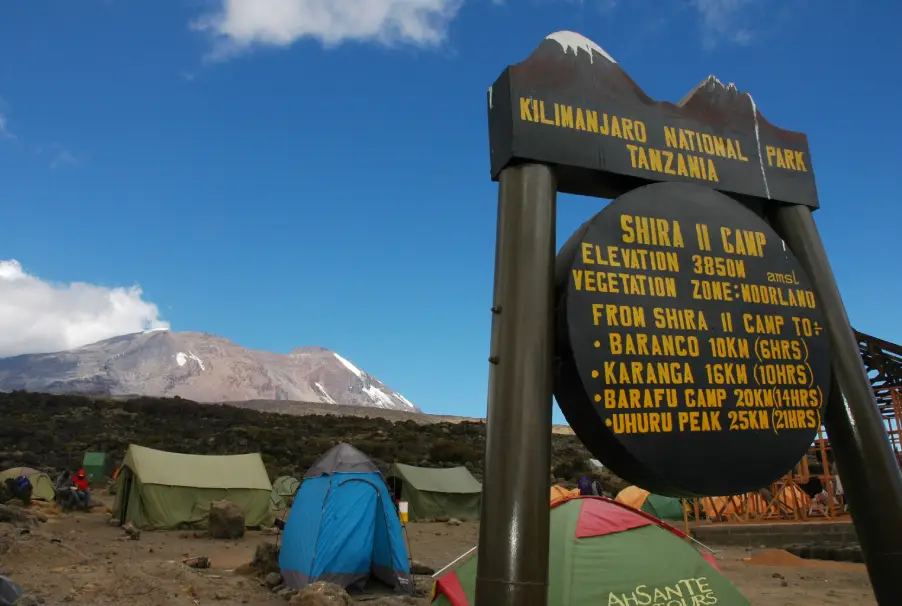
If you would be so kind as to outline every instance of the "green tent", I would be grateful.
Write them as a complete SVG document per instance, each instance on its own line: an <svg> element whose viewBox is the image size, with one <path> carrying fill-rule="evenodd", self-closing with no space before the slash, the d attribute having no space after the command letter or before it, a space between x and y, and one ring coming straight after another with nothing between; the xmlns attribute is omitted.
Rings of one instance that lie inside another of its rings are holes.
<svg viewBox="0 0 902 606"><path fill-rule="evenodd" d="M445 518L455 518L463 521L479 519L480 513L482 486L465 467L438 469L417 467L396 463L390 469L386 479L395 497L408 503L408 513L410 521L424 521Z"/></svg>
<svg viewBox="0 0 902 606"><path fill-rule="evenodd" d="M289 476L281 476L274 481L270 500L270 505L273 510L283 510L288 508L290 499L293 499L300 485L300 481L296 478Z"/></svg>
<svg viewBox="0 0 902 606"><path fill-rule="evenodd" d="M31 468L23 467L16 467L0 472L0 484L4 483L8 478L16 478L23 475L27 477L32 486L32 499L41 501L52 502L55 496L55 490L53 481L47 474Z"/></svg>
<svg viewBox="0 0 902 606"><path fill-rule="evenodd" d="M167 530L181 528L203 528L207 526L211 502L226 499L243 508L248 528L271 523L270 499L272 488L265 466L259 453L223 456L205 456L165 452L132 444L128 448L116 480L116 496L112 514L122 522L130 521L136 527L144 529Z"/></svg>
<svg viewBox="0 0 902 606"><path fill-rule="evenodd" d="M618 493L615 500L650 514L662 520L673 522L684 520L684 505L680 499L651 493L636 486L628 486ZM689 518L694 518L686 507L686 511Z"/></svg>
<svg viewBox="0 0 902 606"><path fill-rule="evenodd" d="M110 467L110 461L107 454L102 452L86 452L83 458L82 467L85 471L89 482L93 482L104 479L109 475Z"/></svg>
<svg viewBox="0 0 902 606"><path fill-rule="evenodd" d="M579 497L559 502L551 510L548 606L582 606L591 604L608 606L716 604L720 606L750 606L750 602L718 571L711 556L703 555L687 542L682 533L635 509L598 497ZM433 592L433 603L439 606L472 606L475 602L475 579L478 559L474 556L437 580Z"/></svg>

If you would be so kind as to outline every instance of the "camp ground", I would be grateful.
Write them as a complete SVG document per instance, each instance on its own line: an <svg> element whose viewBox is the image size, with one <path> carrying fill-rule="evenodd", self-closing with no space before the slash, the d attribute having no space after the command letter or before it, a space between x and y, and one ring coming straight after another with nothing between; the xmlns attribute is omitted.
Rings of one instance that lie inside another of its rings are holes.
<svg viewBox="0 0 902 606"><path fill-rule="evenodd" d="M386 476L395 498L408 503L408 513L410 521L422 521L454 518L462 520L479 520L482 493L482 486L465 467L458 467L438 469L418 467L395 463Z"/></svg>
<svg viewBox="0 0 902 606"><path fill-rule="evenodd" d="M122 523L131 522L136 528L162 530L206 527L211 503L221 500L230 500L244 511L247 526L261 526L271 522L270 500L273 488L259 453L222 456L206 456L165 452L132 444L128 448L116 480L116 492L113 513Z"/></svg>
<svg viewBox="0 0 902 606"><path fill-rule="evenodd" d="M303 474L278 476L271 482L260 454L204 456L162 451L134 444L126 449L112 492L96 487L96 498L107 505L89 514L55 513L54 527L72 537L71 531L84 532L78 544L107 544L128 535L119 527L124 521L145 532L140 539L141 557L188 562L195 555L209 556L214 568L232 568L251 560L260 541L277 546L274 563L284 590L301 591L320 581L342 586L359 603L392 595L410 597L410 604L434 603L440 606L473 606L476 574L480 483L463 468L431 469L397 463L379 464L350 444L340 444L324 452ZM549 606L580 606L597 603L633 606L637 603L668 603L740 605L766 603L756 589L744 599L749 586L736 583L736 564L729 568L729 548L718 547L717 560L685 534L681 500L651 493L632 485L618 492L616 500L581 495L572 484L549 485L551 547ZM246 536L238 540L210 541L209 522L211 504L225 498L245 512ZM698 530L696 508L708 528L716 516L732 519L734 498L723 497L697 504L685 514L694 533ZM35 500L53 497L49 476L32 468L12 468L0 476L27 474L36 486ZM761 497L768 502L790 502L796 494L788 489ZM791 594L799 605L811 606L815 603L796 599L805 593L800 587ZM768 568L761 570L763 583L777 583ZM53 511L54 505L34 504L38 511ZM412 519L405 521L400 512L406 504ZM741 548L733 561L749 555ZM439 572L422 574L423 565ZM104 511L112 510L112 520L105 520ZM222 570L210 570L213 577L225 574ZM196 529L204 532L166 532ZM248 603L270 603L251 598ZM870 604L859 599L847 603Z"/></svg>

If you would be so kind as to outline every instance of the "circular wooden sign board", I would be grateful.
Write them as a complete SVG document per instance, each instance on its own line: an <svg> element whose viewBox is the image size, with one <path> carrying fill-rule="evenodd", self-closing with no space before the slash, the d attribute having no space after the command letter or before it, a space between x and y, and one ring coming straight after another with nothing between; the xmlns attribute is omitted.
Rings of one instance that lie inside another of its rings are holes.
<svg viewBox="0 0 902 606"><path fill-rule="evenodd" d="M662 183L642 187L621 196L577 230L558 254L556 276L556 357L555 396L573 430L596 457L622 478L658 494L716 496L737 494L759 489L780 478L799 462L816 437L831 378L828 338L813 287L794 255L764 220L734 199L705 187L689 184Z"/></svg>

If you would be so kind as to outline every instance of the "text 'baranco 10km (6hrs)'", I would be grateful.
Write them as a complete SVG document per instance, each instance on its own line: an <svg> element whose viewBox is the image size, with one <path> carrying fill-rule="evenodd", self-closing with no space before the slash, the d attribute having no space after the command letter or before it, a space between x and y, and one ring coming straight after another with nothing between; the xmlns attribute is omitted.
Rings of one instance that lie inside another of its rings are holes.
<svg viewBox="0 0 902 606"><path fill-rule="evenodd" d="M655 492L677 495L731 495L758 489L780 478L803 457L819 429L831 373L828 342L816 296L798 261L765 221L737 201L711 189L693 184L662 183L641 187L618 198L579 229L563 247L557 259L556 280L557 320L556 353L560 361L555 382L555 396L576 434L596 456L622 478Z"/></svg>

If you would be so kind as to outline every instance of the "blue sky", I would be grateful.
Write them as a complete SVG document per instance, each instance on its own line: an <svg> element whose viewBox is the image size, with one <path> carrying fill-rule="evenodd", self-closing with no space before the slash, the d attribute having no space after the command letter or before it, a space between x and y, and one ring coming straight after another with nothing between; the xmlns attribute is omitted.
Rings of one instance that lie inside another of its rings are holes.
<svg viewBox="0 0 902 606"><path fill-rule="evenodd" d="M901 7L891 2L736 0L504 0L340 0L176 1L3 2L0 16L0 259L17 259L29 274L51 282L79 281L107 287L137 285L175 330L201 330L221 335L248 347L286 352L299 345L321 345L337 351L432 413L485 415L497 187L489 180L485 91L505 67L524 58L548 34L561 28L580 32L604 47L652 97L676 101L711 73L750 92L769 121L808 134L823 208L816 215L854 326L889 340L902 341L896 307L902 285L893 275L902 122L898 115ZM559 202L559 244L605 202L563 195Z"/></svg>

